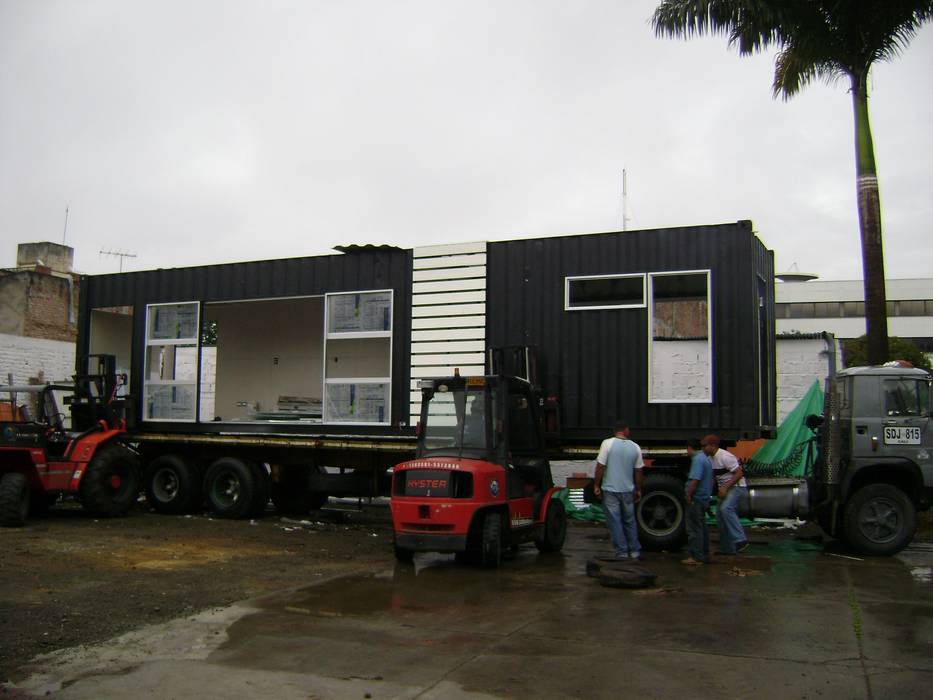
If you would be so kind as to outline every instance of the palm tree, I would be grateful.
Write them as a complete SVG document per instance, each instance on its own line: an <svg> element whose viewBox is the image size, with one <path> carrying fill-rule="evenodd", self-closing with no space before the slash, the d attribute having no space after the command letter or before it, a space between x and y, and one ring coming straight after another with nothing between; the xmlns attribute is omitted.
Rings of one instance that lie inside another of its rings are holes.
<svg viewBox="0 0 933 700"><path fill-rule="evenodd" d="M868 79L870 70L875 61L892 59L905 49L922 24L933 18L933 0L664 0L653 13L652 22L656 35L686 38L704 34L726 34L742 55L755 54L773 46L779 50L775 63L773 94L788 100L816 78L829 82L845 79L849 81L854 113L858 212L862 251L867 333L867 360L874 365L889 360L884 266L879 192L868 108Z"/></svg>

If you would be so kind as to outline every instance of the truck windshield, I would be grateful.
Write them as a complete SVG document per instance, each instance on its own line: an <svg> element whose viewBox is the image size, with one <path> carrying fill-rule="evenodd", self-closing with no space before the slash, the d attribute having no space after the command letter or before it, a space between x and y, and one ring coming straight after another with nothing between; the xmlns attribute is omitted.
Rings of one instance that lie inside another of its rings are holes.
<svg viewBox="0 0 933 700"><path fill-rule="evenodd" d="M463 449L474 450L485 450L487 446L486 393L482 387L443 391L438 390L428 399L426 422L422 427L425 450L458 451Z"/></svg>

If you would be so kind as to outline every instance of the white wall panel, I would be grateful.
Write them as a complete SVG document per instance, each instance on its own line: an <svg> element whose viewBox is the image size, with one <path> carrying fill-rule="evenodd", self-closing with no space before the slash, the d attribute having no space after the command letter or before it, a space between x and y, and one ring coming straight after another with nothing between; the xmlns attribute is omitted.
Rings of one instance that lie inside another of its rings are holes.
<svg viewBox="0 0 933 700"><path fill-rule="evenodd" d="M418 270L455 267L461 267L486 264L486 253L477 253L469 255L425 258L415 258L413 261L413 269Z"/></svg>

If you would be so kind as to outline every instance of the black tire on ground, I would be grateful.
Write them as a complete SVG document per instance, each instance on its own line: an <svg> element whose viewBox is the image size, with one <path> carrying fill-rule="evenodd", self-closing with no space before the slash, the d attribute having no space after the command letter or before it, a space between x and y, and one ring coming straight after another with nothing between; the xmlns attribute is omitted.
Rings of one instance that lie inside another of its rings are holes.
<svg viewBox="0 0 933 700"><path fill-rule="evenodd" d="M494 511L488 511L483 516L480 563L486 568L498 568L501 562L503 548L502 537L502 522L501 513Z"/></svg>
<svg viewBox="0 0 933 700"><path fill-rule="evenodd" d="M217 517L235 519L248 517L253 506L256 487L253 469L246 461L231 457L223 457L214 461L208 469L204 481L204 491L209 508Z"/></svg>
<svg viewBox="0 0 933 700"><path fill-rule="evenodd" d="M319 472L323 468L315 466L310 467L293 465L282 467L277 480L271 483L271 498L278 512L284 515L303 515L314 509L319 509L327 500L327 495L319 492L314 492L309 489L308 482L309 472Z"/></svg>
<svg viewBox="0 0 933 700"><path fill-rule="evenodd" d="M23 473L5 473L0 478L0 525L7 527L17 527L25 524L29 512L31 495L28 480Z"/></svg>
<svg viewBox="0 0 933 700"><path fill-rule="evenodd" d="M413 550L398 546L394 541L393 543L394 553L396 560L402 563L411 563L414 558L414 552Z"/></svg>
<svg viewBox="0 0 933 700"><path fill-rule="evenodd" d="M36 492L31 494L29 506L29 514L32 516L45 516L51 508L58 502L59 492Z"/></svg>
<svg viewBox="0 0 933 700"><path fill-rule="evenodd" d="M871 555L891 555L900 551L910 542L916 527L916 507L909 497L900 489L890 484L870 484L856 491L847 502L844 510L843 525L847 542L860 553Z"/></svg>
<svg viewBox="0 0 933 700"><path fill-rule="evenodd" d="M185 456L169 454L157 457L147 466L145 478L146 497L151 507L159 513L172 514L188 513L198 508L203 501L201 475L197 465Z"/></svg>
<svg viewBox="0 0 933 700"><path fill-rule="evenodd" d="M563 502L552 497L549 503L541 536L535 539L535 544L540 552L557 552L562 549L566 535L567 521L566 511Z"/></svg>
<svg viewBox="0 0 933 700"><path fill-rule="evenodd" d="M641 499L636 506L636 514L640 544L646 549L671 551L679 549L686 541L684 497L684 482L678 477L668 474L653 474L644 476Z"/></svg>
<svg viewBox="0 0 933 700"><path fill-rule="evenodd" d="M265 465L254 462L250 462L250 466L253 471L255 487L252 506L249 513L251 517L258 517L263 515L270 499L271 489L271 481L268 469Z"/></svg>
<svg viewBox="0 0 933 700"><path fill-rule="evenodd" d="M125 515L138 497L140 489L140 465L136 454L124 445L117 443L111 443L98 448L94 456L86 469L79 486L79 497L84 508L95 517L116 517Z"/></svg>

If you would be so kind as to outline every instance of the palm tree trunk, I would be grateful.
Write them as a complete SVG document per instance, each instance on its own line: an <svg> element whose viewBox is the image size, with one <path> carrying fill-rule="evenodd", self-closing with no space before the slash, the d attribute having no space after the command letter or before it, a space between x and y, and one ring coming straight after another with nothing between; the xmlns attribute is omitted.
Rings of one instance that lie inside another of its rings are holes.
<svg viewBox="0 0 933 700"><path fill-rule="evenodd" d="M888 360L888 337L884 263L879 190L874 155L873 143L869 118L866 71L864 75L852 77L852 93L855 122L856 167L857 171L857 197L862 253L866 319L867 357L869 364L880 364Z"/></svg>

